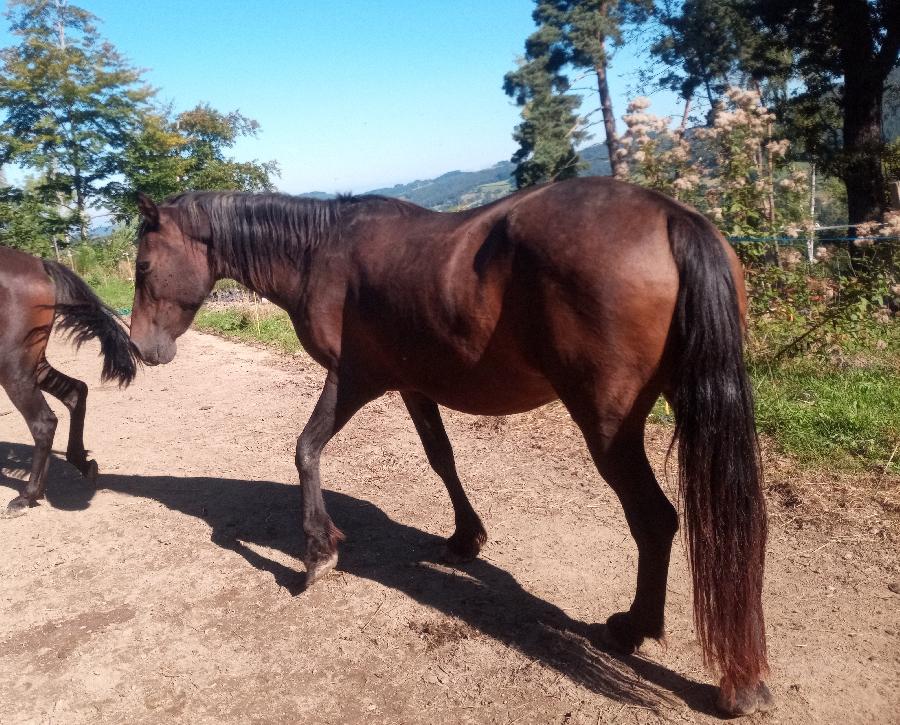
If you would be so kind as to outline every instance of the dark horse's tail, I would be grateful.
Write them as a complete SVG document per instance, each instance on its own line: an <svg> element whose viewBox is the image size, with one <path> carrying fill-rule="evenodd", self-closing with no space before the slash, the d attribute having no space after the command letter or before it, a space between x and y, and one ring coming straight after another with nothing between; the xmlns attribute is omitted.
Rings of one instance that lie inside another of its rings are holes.
<svg viewBox="0 0 900 725"><path fill-rule="evenodd" d="M753 394L743 360L744 326L731 267L717 232L707 220L689 211L671 216L668 231L680 281L674 322L678 354L673 393L679 461L679 490L685 523L686 543L693 578L695 626L706 664L722 672L722 694L726 702L733 701L735 687L754 686L767 669L762 594L767 525L758 441L755 428Z"/></svg>
<svg viewBox="0 0 900 725"><path fill-rule="evenodd" d="M137 363L127 331L117 313L102 302L79 276L64 266L52 261L44 260L43 264L46 272L52 280L55 288L55 325L68 334L77 347L93 338L99 339L103 361L101 377L104 381L112 380L126 386L136 377Z"/></svg>

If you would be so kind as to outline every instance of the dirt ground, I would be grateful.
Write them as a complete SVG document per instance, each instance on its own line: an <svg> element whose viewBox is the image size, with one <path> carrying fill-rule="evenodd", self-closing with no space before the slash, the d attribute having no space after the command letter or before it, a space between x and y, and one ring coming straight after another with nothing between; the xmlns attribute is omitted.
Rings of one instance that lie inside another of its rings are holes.
<svg viewBox="0 0 900 725"><path fill-rule="evenodd" d="M482 419L449 413L445 416L463 480L488 529L489 541L480 560L457 570L439 563L440 543L452 528L451 508L440 480L431 472L399 397L388 396L366 407L325 451L323 477L329 511L347 536L338 571L304 593L293 444L314 404L323 374L308 358L283 356L190 332L171 366L145 370L128 391L99 385L95 347L76 352L54 341L50 360L91 384L86 437L102 472L95 488L55 456L46 501L21 518L0 521L0 723L637 723L714 721L712 677L702 668L691 622L689 581L682 546L676 545L669 582L668 647L647 644L639 657L616 657L592 646L587 627L630 605L637 555L617 503L591 465L579 435L559 406L508 419ZM776 709L750 723L900 723L900 567L896 511L851 476L798 474L789 462L770 456L771 532L765 597ZM4 396L0 395L0 494L12 498L32 454L27 428ZM647 433L654 463L661 472L669 433L657 427ZM56 448L63 448L69 422L55 403L61 419ZM897 481L874 481L886 490Z"/></svg>

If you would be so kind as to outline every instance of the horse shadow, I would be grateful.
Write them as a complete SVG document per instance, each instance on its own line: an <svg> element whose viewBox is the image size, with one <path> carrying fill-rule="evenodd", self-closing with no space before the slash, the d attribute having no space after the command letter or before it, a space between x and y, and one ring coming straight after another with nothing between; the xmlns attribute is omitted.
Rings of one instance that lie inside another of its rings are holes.
<svg viewBox="0 0 900 725"><path fill-rule="evenodd" d="M714 686L692 680L639 655L624 655L603 649L598 643L602 626L576 621L558 607L526 591L510 573L480 558L457 569L439 563L444 539L396 521L371 503L340 492L324 491L326 506L335 523L348 535L341 548L338 570L378 582L464 623L600 695L626 705L658 710L662 706L671 706L678 698L696 712L716 716ZM300 486L267 481L252 481L205 477L141 476L107 474L99 476L96 487L160 502L171 509L203 520L211 527L214 544L241 555L252 567L272 574L275 583L302 597L305 575L302 568L303 544L300 528ZM88 508L96 488L58 457L52 456L46 504L69 512ZM0 470L28 468L22 463L30 459L31 447L0 442ZM247 543L277 549L298 561L297 568L289 567L256 552ZM0 485L16 489L21 481L0 475Z"/></svg>

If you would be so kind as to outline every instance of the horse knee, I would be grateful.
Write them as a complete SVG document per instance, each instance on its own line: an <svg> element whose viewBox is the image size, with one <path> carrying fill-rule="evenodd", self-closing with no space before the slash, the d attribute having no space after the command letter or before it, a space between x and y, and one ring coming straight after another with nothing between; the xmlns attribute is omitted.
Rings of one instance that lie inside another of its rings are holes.
<svg viewBox="0 0 900 725"><path fill-rule="evenodd" d="M67 398L64 402L71 412L80 407L84 407L86 405L86 401L88 394L88 388L87 384L79 380L74 380L74 389L71 395L67 396Z"/></svg>
<svg viewBox="0 0 900 725"><path fill-rule="evenodd" d="M36 419L29 422L29 428L36 445L52 446L53 441L58 421L57 417L51 410L47 409Z"/></svg>
<svg viewBox="0 0 900 725"><path fill-rule="evenodd" d="M298 439L295 451L295 466L300 474L316 465L320 454L307 442L302 437Z"/></svg>

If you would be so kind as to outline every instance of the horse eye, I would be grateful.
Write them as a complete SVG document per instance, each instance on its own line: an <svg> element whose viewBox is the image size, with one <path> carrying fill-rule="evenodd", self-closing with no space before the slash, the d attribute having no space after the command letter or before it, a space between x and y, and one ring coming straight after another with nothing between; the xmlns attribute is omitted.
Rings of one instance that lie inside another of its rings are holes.
<svg viewBox="0 0 900 725"><path fill-rule="evenodd" d="M150 263L147 261L138 261L136 267L137 273L141 274L145 274L149 271L150 267Z"/></svg>

